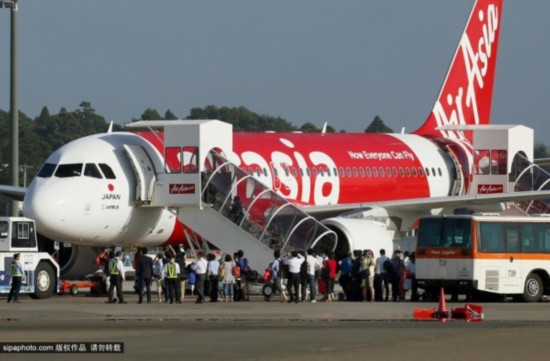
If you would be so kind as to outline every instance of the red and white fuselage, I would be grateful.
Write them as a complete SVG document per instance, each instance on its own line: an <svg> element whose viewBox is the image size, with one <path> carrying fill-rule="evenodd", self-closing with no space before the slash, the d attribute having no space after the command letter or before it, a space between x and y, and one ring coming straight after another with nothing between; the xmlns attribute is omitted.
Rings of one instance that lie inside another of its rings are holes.
<svg viewBox="0 0 550 361"><path fill-rule="evenodd" d="M298 206L309 207L362 204L389 201L462 195L468 192L473 157L469 134L457 130L441 129L440 126L488 124L489 120L501 16L502 0L477 0L473 9L432 112L426 121L414 134L349 133L233 133L233 154L224 154L229 160ZM183 228L172 212L161 207L136 207L136 177L124 149L124 145L137 145L143 148L159 172L164 171L164 149L162 133L139 132L135 133L109 133L90 136L70 142L52 154L25 194L24 211L26 216L35 219L39 232L50 238L85 245L156 245L182 242L191 231ZM65 171L79 166L81 171L74 174Z"/></svg>

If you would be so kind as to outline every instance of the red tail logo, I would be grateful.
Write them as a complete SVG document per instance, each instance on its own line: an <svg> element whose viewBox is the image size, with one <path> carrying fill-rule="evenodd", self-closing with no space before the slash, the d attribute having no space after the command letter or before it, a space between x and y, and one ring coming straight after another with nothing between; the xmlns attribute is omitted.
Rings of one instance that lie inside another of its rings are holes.
<svg viewBox="0 0 550 361"><path fill-rule="evenodd" d="M502 0L478 0L475 4L452 61L444 83L431 113L425 123L414 133L422 135L443 136L449 138L466 138L463 132L450 130L438 130L437 127L449 125L470 125L489 124L490 118L491 104L496 64L502 6Z"/></svg>

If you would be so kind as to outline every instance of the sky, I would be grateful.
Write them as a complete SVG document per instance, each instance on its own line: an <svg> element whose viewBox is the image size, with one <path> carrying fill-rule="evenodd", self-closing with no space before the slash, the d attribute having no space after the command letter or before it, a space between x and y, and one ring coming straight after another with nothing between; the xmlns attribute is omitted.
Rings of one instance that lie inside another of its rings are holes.
<svg viewBox="0 0 550 361"><path fill-rule="evenodd" d="M96 112L117 123L126 123L140 116L146 108L156 108L162 115L168 108L179 117L187 117L191 108L208 106L244 106L257 113L283 117L297 126L310 122L320 127L326 122L338 130L361 133L377 114L395 131L413 131L423 123L433 106L473 4L474 0L230 0L170 0L154 1L132 0L19 0L18 25L19 67L19 109L33 119L45 105L54 114L63 106L72 112L83 100L91 103ZM504 5L492 113L492 124L522 124L534 128L536 140L550 146L550 91L550 0L505 0ZM0 8L0 109L9 110L10 11Z"/></svg>

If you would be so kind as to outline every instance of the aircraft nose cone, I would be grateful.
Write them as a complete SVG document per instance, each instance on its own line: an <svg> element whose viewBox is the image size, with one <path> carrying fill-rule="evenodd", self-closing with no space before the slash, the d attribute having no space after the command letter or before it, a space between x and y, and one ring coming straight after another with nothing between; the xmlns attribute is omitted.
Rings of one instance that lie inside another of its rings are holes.
<svg viewBox="0 0 550 361"><path fill-rule="evenodd" d="M67 227L66 220L66 213L69 208L67 203L70 201L70 195L65 192L61 189L52 189L51 185L45 184L39 179L37 182L33 182L27 191L24 199L23 208L24 215L34 220L38 231L42 234L51 238L55 238L59 234L62 229Z"/></svg>

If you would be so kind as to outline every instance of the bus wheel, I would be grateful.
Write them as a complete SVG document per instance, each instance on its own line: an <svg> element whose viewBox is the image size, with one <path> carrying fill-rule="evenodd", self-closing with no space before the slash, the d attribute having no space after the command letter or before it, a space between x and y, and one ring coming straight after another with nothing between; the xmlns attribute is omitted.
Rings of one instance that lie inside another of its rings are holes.
<svg viewBox="0 0 550 361"><path fill-rule="evenodd" d="M54 271L51 265L44 262L40 262L35 270L35 292L31 296L32 298L41 299L49 298L53 294L55 286L56 279Z"/></svg>
<svg viewBox="0 0 550 361"><path fill-rule="evenodd" d="M538 302L541 300L543 291L543 284L540 277L536 274L532 273L528 275L528 276L525 282L525 286L523 296L523 300L526 302Z"/></svg>

